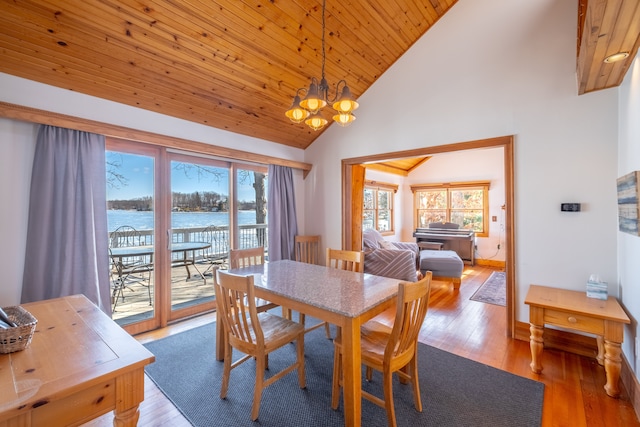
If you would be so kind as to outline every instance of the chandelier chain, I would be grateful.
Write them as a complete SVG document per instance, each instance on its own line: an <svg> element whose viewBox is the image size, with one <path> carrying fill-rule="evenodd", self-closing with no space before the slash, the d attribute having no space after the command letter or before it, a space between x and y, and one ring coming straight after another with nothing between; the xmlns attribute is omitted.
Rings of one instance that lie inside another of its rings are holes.
<svg viewBox="0 0 640 427"><path fill-rule="evenodd" d="M321 75L323 80L325 77L325 60L326 56L325 47L325 16L326 0L323 0L322 17L322 58Z"/></svg>

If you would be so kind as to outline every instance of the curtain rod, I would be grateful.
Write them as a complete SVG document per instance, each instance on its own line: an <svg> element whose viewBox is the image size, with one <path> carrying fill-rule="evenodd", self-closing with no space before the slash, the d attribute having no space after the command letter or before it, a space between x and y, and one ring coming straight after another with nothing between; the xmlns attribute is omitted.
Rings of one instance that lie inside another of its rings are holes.
<svg viewBox="0 0 640 427"><path fill-rule="evenodd" d="M192 152L208 154L235 160L240 160L258 163L285 166L304 171L302 176L306 177L312 168L311 164L217 146L195 141L148 132L111 124L76 117L0 101L0 117L9 118L33 123L44 124L100 134L109 137L147 143L160 146Z"/></svg>

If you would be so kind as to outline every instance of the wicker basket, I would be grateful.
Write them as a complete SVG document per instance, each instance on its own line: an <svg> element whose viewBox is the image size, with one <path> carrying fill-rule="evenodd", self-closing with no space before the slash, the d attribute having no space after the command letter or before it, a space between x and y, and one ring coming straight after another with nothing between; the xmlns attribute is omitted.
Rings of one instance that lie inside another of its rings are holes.
<svg viewBox="0 0 640 427"><path fill-rule="evenodd" d="M11 320L19 326L6 329L0 329L0 353L5 354L23 350L28 347L30 343L37 324L37 320L33 315L23 308L19 306L10 306L3 309Z"/></svg>

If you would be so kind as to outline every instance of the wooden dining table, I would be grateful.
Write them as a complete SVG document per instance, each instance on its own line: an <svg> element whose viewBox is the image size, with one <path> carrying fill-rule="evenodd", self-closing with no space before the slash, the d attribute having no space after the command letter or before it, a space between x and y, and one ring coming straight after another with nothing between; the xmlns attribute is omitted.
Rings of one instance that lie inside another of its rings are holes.
<svg viewBox="0 0 640 427"><path fill-rule="evenodd" d="M254 275L255 292L256 296L282 306L328 322L342 328L344 413L346 426L361 426L361 356L360 327L363 323L395 305L399 280L287 260L282 260L261 265L229 270L231 274ZM218 360L224 359L224 335L221 322L217 322L216 356Z"/></svg>

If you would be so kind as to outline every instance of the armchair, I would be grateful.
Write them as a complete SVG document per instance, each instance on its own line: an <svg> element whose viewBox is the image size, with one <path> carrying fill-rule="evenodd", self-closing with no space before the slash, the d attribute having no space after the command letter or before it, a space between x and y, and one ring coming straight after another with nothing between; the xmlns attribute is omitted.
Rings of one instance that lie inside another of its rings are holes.
<svg viewBox="0 0 640 427"><path fill-rule="evenodd" d="M394 242L386 241L380 233L374 229L368 229L363 232L363 251L365 255L364 272L367 273L401 280L414 282L418 280L418 269L417 262L419 254L419 249L417 243L413 242Z"/></svg>

